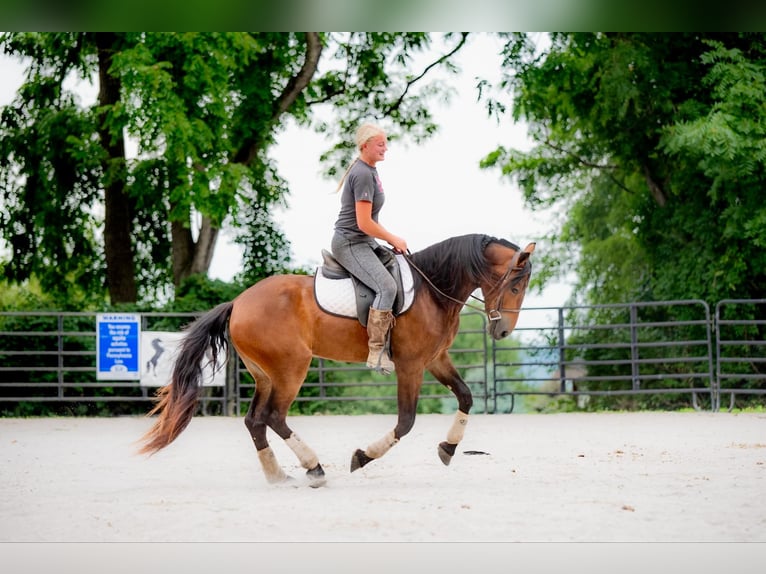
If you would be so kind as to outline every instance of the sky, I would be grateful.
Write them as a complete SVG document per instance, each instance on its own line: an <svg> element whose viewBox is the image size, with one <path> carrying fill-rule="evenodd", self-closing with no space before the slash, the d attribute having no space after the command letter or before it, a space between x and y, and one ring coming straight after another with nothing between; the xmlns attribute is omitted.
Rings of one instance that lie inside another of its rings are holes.
<svg viewBox="0 0 766 574"><path fill-rule="evenodd" d="M551 215L533 212L524 206L521 192L510 179L502 178L499 169L481 170L478 161L500 145L524 149L530 146L525 126L505 117L500 124L488 117L483 104L477 102L476 78L499 79L500 42L488 35L475 34L456 60L462 72L449 80L456 92L451 102L434 108L432 112L440 128L436 136L421 145L400 141L390 142L386 159L377 166L386 194L386 202L379 221L393 233L405 238L411 251L415 252L447 238L469 233L482 233L504 238L522 246L535 240L538 253L546 247L540 239L548 229ZM320 154L333 144L309 129L290 125L279 137L272 153L279 172L289 185L288 207L275 212L275 216L291 243L294 263L311 267L319 264L321 248L329 248L340 199L335 192L338 181L321 178ZM219 238L210 270L210 277L229 281L241 268L241 252L226 231ZM23 78L23 68L18 62L0 54L0 106L10 103ZM571 290L567 283L550 283L541 294L528 292L524 307L557 307L565 304ZM85 85L82 99L95 98L96 89Z"/></svg>

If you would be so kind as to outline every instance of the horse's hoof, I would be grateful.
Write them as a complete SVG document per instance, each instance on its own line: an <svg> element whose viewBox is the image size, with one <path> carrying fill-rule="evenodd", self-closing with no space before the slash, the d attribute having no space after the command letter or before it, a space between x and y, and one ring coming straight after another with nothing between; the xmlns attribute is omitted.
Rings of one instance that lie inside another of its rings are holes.
<svg viewBox="0 0 766 574"><path fill-rule="evenodd" d="M307 471L306 474L309 480L309 486L313 488L317 488L325 485L326 483L325 473L323 469L319 463L317 466Z"/></svg>
<svg viewBox="0 0 766 574"><path fill-rule="evenodd" d="M457 444L451 444L447 442L441 442L438 447L437 451L440 459L445 466L449 465L455 452Z"/></svg>
<svg viewBox="0 0 766 574"><path fill-rule="evenodd" d="M365 452L358 448L352 456L350 467L350 472L353 472L364 466L374 459L365 454Z"/></svg>

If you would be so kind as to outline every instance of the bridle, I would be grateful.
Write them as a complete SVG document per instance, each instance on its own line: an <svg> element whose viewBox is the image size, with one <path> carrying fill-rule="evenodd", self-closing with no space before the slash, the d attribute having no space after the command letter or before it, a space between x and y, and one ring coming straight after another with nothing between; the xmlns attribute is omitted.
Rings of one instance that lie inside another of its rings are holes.
<svg viewBox="0 0 766 574"><path fill-rule="evenodd" d="M523 250L519 249L515 254L507 269L496 285L490 289L490 293L497 292L498 294L497 300L493 309L486 311L486 302L482 299L472 294L470 296L485 305L484 309L471 304L466 301L462 301L445 293L436 286L430 279L412 260L409 252L403 254L404 258L413 269L415 269L432 289L441 296L462 306L464 305L479 312L486 313L489 322L501 320L501 312L515 313L519 313L520 309L516 309L506 308L502 306L503 294L506 289L511 289L517 285L522 279L531 273L531 265L528 260L523 268L517 266ZM518 269L518 273L513 272Z"/></svg>
<svg viewBox="0 0 766 574"><path fill-rule="evenodd" d="M514 313L519 313L521 309L517 308L506 308L502 306L503 297L504 291L513 289L523 278L528 276L531 272L531 264L528 260L523 267L519 267L518 262L523 250L518 250L511 261L508 268L500 279L495 287L490 290L491 293L496 290L498 294L496 303L493 309L486 312L489 321L498 321L502 318L501 312ZM485 301L471 294L472 297L486 305ZM518 273L513 272L518 269Z"/></svg>

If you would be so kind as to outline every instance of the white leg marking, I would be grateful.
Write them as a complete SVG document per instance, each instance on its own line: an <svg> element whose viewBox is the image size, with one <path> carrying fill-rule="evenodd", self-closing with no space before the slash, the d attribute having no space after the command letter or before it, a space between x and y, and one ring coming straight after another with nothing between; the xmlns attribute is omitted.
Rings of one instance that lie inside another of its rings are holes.
<svg viewBox="0 0 766 574"><path fill-rule="evenodd" d="M273 452L269 446L265 448L257 451L258 456L268 483L277 483L282 482L287 479L287 476L281 468Z"/></svg>
<svg viewBox="0 0 766 574"><path fill-rule="evenodd" d="M395 445L399 442L399 439L395 438L393 429L379 440L369 445L365 453L368 456L374 459L379 458L391 449Z"/></svg>
<svg viewBox="0 0 766 574"><path fill-rule="evenodd" d="M468 420L468 414L461 412L463 411L457 410L453 423L447 434L447 442L451 444L457 444L462 440Z"/></svg>
<svg viewBox="0 0 766 574"><path fill-rule="evenodd" d="M290 437L285 440L286 443L297 456L303 468L310 470L316 467L319 463L318 458L314 451L309 447L293 432Z"/></svg>

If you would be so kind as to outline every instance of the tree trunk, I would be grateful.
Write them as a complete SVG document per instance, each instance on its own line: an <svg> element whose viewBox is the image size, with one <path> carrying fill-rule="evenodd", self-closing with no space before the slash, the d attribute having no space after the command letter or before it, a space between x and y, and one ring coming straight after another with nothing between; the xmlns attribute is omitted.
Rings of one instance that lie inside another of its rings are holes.
<svg viewBox="0 0 766 574"><path fill-rule="evenodd" d="M191 268L191 273L207 273L211 263L215 248L220 228L214 227L210 219L203 216L195 252Z"/></svg>
<svg viewBox="0 0 766 574"><path fill-rule="evenodd" d="M176 288L186 278L193 274L201 273L206 274L210 266L219 232L218 228L213 226L209 218L203 217L197 241L195 242L190 228L181 222L171 222L172 250L172 263L173 281Z"/></svg>
<svg viewBox="0 0 766 574"><path fill-rule="evenodd" d="M108 111L102 111L100 115L99 137L106 156L103 161L104 179L104 199L105 213L104 234L107 286L112 304L127 303L135 303L137 299L134 253L131 236L134 209L132 201L125 192L126 169L124 136L121 129L116 135L108 125ZM120 80L108 74L118 37L115 33L95 33L98 52L99 78L100 85L98 99L100 107L108 109L120 101Z"/></svg>
<svg viewBox="0 0 766 574"><path fill-rule="evenodd" d="M667 200L667 196L661 187L656 183L648 166L645 163L642 167L643 173L652 196L655 201L660 207L665 207Z"/></svg>
<svg viewBox="0 0 766 574"><path fill-rule="evenodd" d="M171 250L173 282L176 287L180 285L181 281L191 275L192 263L194 258L195 246L190 227L179 221L171 221Z"/></svg>

